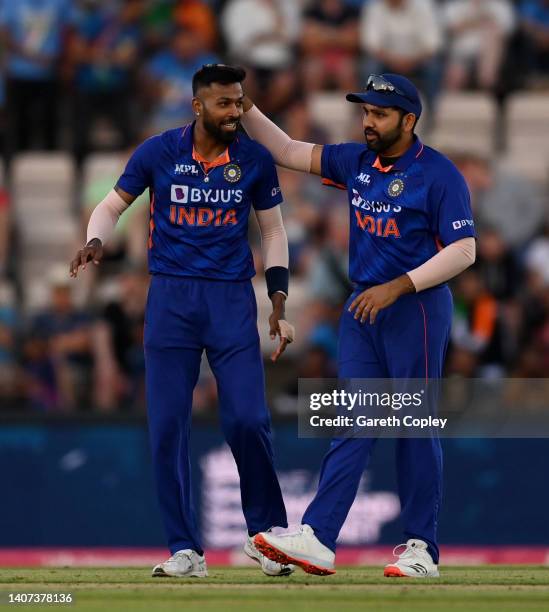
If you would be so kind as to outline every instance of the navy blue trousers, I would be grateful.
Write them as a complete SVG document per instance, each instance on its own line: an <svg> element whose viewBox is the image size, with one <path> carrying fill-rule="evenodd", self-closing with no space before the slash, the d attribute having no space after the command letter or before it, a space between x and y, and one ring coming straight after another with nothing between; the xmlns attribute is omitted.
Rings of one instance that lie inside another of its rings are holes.
<svg viewBox="0 0 549 612"><path fill-rule="evenodd" d="M373 325L356 321L347 309L359 291L355 292L346 303L340 321L338 363L339 378L406 378L425 379L441 377L450 333L452 310L452 299L450 291L445 285L415 294L404 295L392 305L379 313ZM427 542L429 553L438 564L437 525L442 492L442 453L439 439L435 436L423 439L400 438L396 442L396 462L402 521L405 539L416 538ZM302 522L311 526L319 540L334 552L337 538L357 493L360 480L367 465L376 440L372 438L333 439L321 468L318 491L305 513Z"/></svg>
<svg viewBox="0 0 549 612"><path fill-rule="evenodd" d="M189 446L193 389L198 379L201 357L204 349L217 382L221 426L236 462L240 478L242 507L248 530L258 532L274 526L287 526L286 512L274 467L269 415L265 398L263 366L256 321L257 307L251 281L215 281L154 275L150 286L145 319L145 349L148 416L153 465L160 508L171 553L186 548L203 552L192 497Z"/></svg>

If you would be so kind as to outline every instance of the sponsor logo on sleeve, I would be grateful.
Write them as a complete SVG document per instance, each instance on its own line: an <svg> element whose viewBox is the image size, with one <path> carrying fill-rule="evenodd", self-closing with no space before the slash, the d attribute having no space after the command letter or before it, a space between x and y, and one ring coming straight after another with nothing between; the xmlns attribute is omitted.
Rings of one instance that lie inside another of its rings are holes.
<svg viewBox="0 0 549 612"><path fill-rule="evenodd" d="M458 230L464 227L474 227L474 221L471 219L463 219L459 220L456 220L452 222L452 226L454 230Z"/></svg>

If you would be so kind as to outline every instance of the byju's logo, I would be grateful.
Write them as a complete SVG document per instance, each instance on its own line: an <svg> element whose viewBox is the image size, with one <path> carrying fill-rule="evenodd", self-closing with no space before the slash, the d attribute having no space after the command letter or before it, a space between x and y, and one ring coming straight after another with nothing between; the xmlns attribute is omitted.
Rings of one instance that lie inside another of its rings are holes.
<svg viewBox="0 0 549 612"><path fill-rule="evenodd" d="M190 187L186 185L175 185L171 184L171 202L179 204L195 204L199 205L210 204L227 204L236 205L242 203L244 193L242 189L202 189L195 187Z"/></svg>
<svg viewBox="0 0 549 612"><path fill-rule="evenodd" d="M199 176L199 169L193 164L175 164L175 174L190 175Z"/></svg>
<svg viewBox="0 0 549 612"><path fill-rule="evenodd" d="M177 203L186 204L188 201L188 192L189 188L185 185L171 185L171 201Z"/></svg>
<svg viewBox="0 0 549 612"><path fill-rule="evenodd" d="M461 219L463 220L459 220L453 221L452 225L454 230L458 230L462 228L467 226L474 227L474 221L471 219Z"/></svg>

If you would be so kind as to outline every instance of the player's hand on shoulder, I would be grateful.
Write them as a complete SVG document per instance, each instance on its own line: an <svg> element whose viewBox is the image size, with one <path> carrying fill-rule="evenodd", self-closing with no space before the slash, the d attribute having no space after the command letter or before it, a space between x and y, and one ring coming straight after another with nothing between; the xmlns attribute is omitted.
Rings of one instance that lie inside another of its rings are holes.
<svg viewBox="0 0 549 612"><path fill-rule="evenodd" d="M295 336L295 327L285 319L285 301L286 297L281 293L276 293L272 295L273 311L269 318L269 333L272 341L278 336L280 340L278 346L271 356L271 361L276 362L285 350L287 345L293 341Z"/></svg>
<svg viewBox="0 0 549 612"><path fill-rule="evenodd" d="M93 238L88 244L78 251L70 265L70 277L76 277L81 266L83 271L86 267L86 264L92 260L95 265L99 264L103 256L103 247L101 241L97 238Z"/></svg>
<svg viewBox="0 0 549 612"><path fill-rule="evenodd" d="M358 294L349 306L348 311L354 314L354 319L359 320L363 325L369 317L370 324L374 323L379 311L391 305L403 294L415 292L415 288L412 282L408 276L405 274L393 280L370 288Z"/></svg>

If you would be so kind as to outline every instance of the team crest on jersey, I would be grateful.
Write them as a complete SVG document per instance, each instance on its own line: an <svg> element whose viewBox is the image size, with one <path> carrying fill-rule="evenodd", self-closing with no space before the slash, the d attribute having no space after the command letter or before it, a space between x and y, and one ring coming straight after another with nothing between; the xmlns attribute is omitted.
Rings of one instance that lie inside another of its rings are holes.
<svg viewBox="0 0 549 612"><path fill-rule="evenodd" d="M242 172L240 168L237 164L229 164L225 166L223 174L225 180L231 183L235 183L239 181L242 175Z"/></svg>
<svg viewBox="0 0 549 612"><path fill-rule="evenodd" d="M389 184L387 191L389 196L393 197L397 197L403 192L404 188L404 182L400 179L395 179Z"/></svg>

